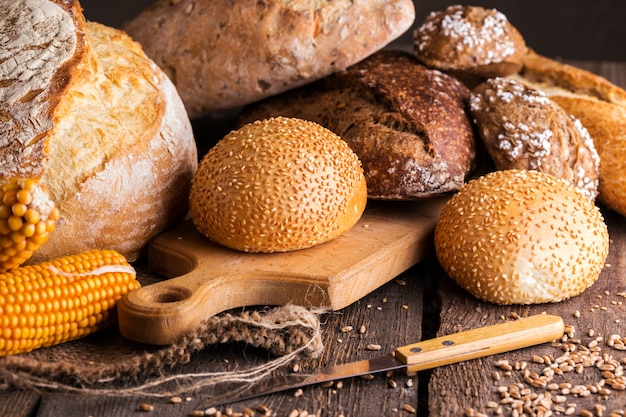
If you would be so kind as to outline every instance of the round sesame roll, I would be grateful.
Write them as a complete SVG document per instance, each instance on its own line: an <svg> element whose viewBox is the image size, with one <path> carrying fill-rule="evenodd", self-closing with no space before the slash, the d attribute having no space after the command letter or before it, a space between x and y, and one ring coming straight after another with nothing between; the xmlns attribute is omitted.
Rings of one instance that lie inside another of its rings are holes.
<svg viewBox="0 0 626 417"><path fill-rule="evenodd" d="M528 170L506 170L493 172L468 183L444 206L435 231L435 245L437 258L446 272L461 286L477 298L497 304L534 304L561 301L580 294L596 281L604 265L608 252L609 240L607 228L599 209L579 191L564 181L541 172Z"/></svg>
<svg viewBox="0 0 626 417"><path fill-rule="evenodd" d="M338 237L355 225L364 211L367 199L367 190L364 173L357 156L340 137L316 123L295 118L277 117L247 124L227 135L212 148L200 163L190 191L190 211L194 224L201 233L221 245L246 252L282 252L305 248L320 244Z"/></svg>

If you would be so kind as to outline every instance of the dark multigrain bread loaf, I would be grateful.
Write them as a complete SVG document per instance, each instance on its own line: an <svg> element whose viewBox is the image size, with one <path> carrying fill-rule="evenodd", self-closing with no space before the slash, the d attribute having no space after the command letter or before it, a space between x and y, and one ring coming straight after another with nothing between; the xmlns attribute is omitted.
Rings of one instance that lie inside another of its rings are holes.
<svg viewBox="0 0 626 417"><path fill-rule="evenodd" d="M599 158L590 135L580 122L572 117L542 92L528 87L512 79L502 78L492 78L478 86L471 92L470 109L483 142L497 169L528 169L540 171L567 180L592 200L597 196Z"/></svg>
<svg viewBox="0 0 626 417"><path fill-rule="evenodd" d="M326 78L315 84L291 91L250 106L242 114L241 123L280 115L311 120L323 125L343 138L360 158L366 177L369 198L380 199L407 200L433 197L458 190L470 174L475 164L476 142L471 121L466 108L470 91L457 80L438 71L429 69L422 65L410 54L396 51L382 51L346 70Z"/></svg>

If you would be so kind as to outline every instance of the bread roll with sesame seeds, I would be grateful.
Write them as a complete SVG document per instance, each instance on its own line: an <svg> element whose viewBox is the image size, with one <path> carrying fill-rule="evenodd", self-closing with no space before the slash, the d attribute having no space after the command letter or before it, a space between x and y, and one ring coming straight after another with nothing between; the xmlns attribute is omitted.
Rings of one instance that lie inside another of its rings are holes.
<svg viewBox="0 0 626 417"><path fill-rule="evenodd" d="M490 173L469 182L444 205L435 230L435 246L437 258L445 271L462 287L479 299L498 304L535 304L560 301L579 295L597 280L608 255L609 238L606 224L599 209L579 191L566 182L539 171L525 170L505 170Z"/></svg>
<svg viewBox="0 0 626 417"><path fill-rule="evenodd" d="M196 228L214 242L239 251L258 253L284 252L311 247L334 239L354 226L364 211L367 199L367 189L362 168L356 155L341 138L316 123L294 118L277 117L247 124L225 136L202 158L192 185L190 195L190 213Z"/></svg>
<svg viewBox="0 0 626 417"><path fill-rule="evenodd" d="M470 98L470 110L486 150L491 157L497 169L529 169L538 170L569 181L589 198L594 201L598 193L599 158L593 141L588 132L579 121L571 116L542 92L528 87L512 79L497 77L488 80L473 89Z"/></svg>

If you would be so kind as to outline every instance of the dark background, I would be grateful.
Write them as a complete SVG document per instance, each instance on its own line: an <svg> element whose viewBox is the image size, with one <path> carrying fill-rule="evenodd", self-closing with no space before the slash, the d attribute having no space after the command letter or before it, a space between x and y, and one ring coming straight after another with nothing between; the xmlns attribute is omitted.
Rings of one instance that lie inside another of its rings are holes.
<svg viewBox="0 0 626 417"><path fill-rule="evenodd" d="M470 3L462 3L497 9L504 13L523 35L528 45L538 52L551 57L569 59L626 61L626 0L501 0L481 1L477 0ZM88 19L119 28L124 21L134 16L156 0L81 0L85 15ZM416 0L416 26L420 24L430 11L443 9L452 4L459 4L459 1L431 0ZM412 30L402 37L400 41L410 41Z"/></svg>

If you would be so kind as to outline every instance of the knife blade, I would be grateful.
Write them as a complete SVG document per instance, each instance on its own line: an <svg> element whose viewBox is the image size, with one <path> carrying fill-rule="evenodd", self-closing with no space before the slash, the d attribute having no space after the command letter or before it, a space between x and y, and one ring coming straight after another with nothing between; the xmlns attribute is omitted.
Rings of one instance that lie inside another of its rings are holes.
<svg viewBox="0 0 626 417"><path fill-rule="evenodd" d="M552 341L561 338L564 333L564 322L560 316L545 314L539 314L520 319L473 329L411 344L397 348L392 354L359 361L331 366L311 374L300 374L294 373L269 377L257 383L209 399L206 403L215 407L233 402L243 401L260 396L322 383L382 372L404 369L409 375L419 371L528 347Z"/></svg>

